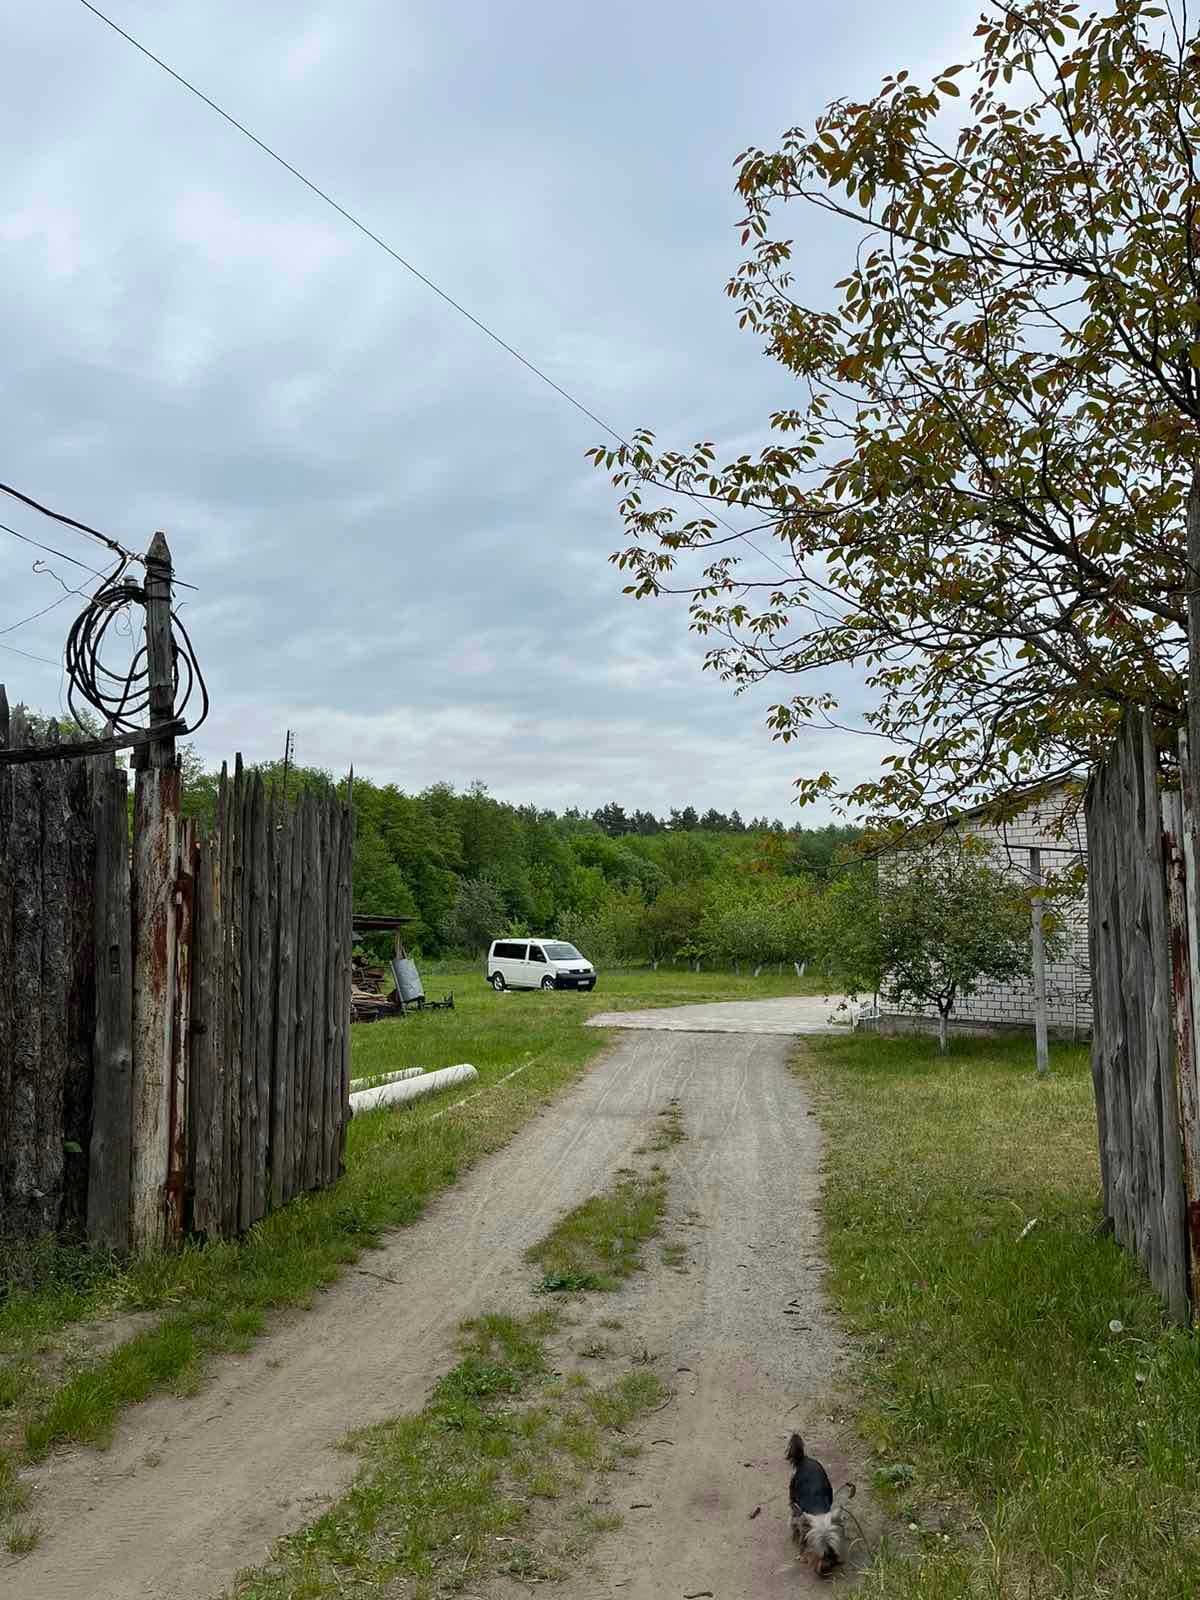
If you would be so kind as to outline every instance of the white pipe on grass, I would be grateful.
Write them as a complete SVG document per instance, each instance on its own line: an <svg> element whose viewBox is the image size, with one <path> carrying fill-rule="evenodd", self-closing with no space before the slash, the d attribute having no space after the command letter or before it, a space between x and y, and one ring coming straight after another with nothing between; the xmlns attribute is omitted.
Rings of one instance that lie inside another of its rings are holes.
<svg viewBox="0 0 1200 1600"><path fill-rule="evenodd" d="M420 1067L411 1067L390 1072L370 1075L351 1081L350 1090L351 1094L370 1087L376 1087L383 1084L404 1080L423 1075L427 1069Z"/></svg>
<svg viewBox="0 0 1200 1600"><path fill-rule="evenodd" d="M352 1115L378 1107L402 1104L442 1089L475 1081L479 1077L476 1068L469 1064L460 1064L353 1093L349 1096Z"/></svg>

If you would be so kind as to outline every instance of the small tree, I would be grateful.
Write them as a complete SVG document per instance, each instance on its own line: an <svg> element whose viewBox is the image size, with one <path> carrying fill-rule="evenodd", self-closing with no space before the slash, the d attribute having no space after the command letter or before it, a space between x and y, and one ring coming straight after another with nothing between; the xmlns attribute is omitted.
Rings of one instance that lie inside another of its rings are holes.
<svg viewBox="0 0 1200 1600"><path fill-rule="evenodd" d="M673 885L664 889L645 910L641 918L640 937L649 959L656 968L661 960L674 958L694 944L704 909L703 892L699 885Z"/></svg>
<svg viewBox="0 0 1200 1600"><path fill-rule="evenodd" d="M443 929L446 943L452 948L474 956L481 951L506 928L510 920L501 891L495 884L485 879L465 878L459 882L453 906Z"/></svg>
<svg viewBox="0 0 1200 1600"><path fill-rule="evenodd" d="M824 967L829 976L836 979L850 996L877 995L882 985L884 968L878 877L874 862L846 867L835 876L824 893L820 906L819 939Z"/></svg>
<svg viewBox="0 0 1200 1600"><path fill-rule="evenodd" d="M883 872L879 898L879 951L883 990L897 1003L908 1001L937 1008L939 1051L947 1051L947 1023L958 999L973 994L982 981L1010 981L1030 973L1030 911L1026 891L991 864L984 848L971 840L952 839L909 854Z"/></svg>
<svg viewBox="0 0 1200 1600"><path fill-rule="evenodd" d="M592 959L615 965L624 965L636 960L643 951L642 923L647 906L638 888L613 889L601 904L589 914L567 911L558 918L557 929L560 936L570 941Z"/></svg>

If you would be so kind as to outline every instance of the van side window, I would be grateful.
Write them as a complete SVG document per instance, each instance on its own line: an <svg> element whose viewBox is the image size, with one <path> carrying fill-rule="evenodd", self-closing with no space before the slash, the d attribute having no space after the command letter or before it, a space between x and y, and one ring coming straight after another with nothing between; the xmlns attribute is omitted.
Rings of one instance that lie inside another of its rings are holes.
<svg viewBox="0 0 1200 1600"><path fill-rule="evenodd" d="M493 953L493 959L524 959L524 946L514 943L496 943Z"/></svg>
<svg viewBox="0 0 1200 1600"><path fill-rule="evenodd" d="M546 963L546 958L541 948L535 945L530 945L528 959L532 962Z"/></svg>

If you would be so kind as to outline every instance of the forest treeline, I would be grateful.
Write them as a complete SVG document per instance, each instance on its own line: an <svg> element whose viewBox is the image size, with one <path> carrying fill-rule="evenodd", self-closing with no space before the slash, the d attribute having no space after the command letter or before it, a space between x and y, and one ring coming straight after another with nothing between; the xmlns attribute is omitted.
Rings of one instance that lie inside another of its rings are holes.
<svg viewBox="0 0 1200 1600"><path fill-rule="evenodd" d="M814 829L685 806L662 818L612 802L586 814L576 808L561 812L496 800L481 783L462 791L438 783L416 794L356 777L353 792L355 816L354 893L356 911L413 917L409 943L423 955L476 954L495 936L547 932L571 939L598 961L649 961L704 958L736 964L804 960L811 954L816 918L832 865L846 856L856 830L832 825ZM212 825L220 778L188 750L184 755L184 810ZM329 789L336 781L325 771L276 763L258 767L277 803L292 803L305 788Z"/></svg>

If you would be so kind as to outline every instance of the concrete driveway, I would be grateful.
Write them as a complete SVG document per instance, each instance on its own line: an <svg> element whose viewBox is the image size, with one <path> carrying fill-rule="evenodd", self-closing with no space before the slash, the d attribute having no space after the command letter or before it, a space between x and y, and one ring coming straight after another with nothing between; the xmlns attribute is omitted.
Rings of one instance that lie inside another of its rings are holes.
<svg viewBox="0 0 1200 1600"><path fill-rule="evenodd" d="M757 1001L698 1004L623 1012L609 1012L593 1015L587 1026L678 1032L786 1035L814 1035L849 1032L849 1011L840 1013L846 1021L832 1022L831 1018L843 1002L843 997L836 995L783 997Z"/></svg>

